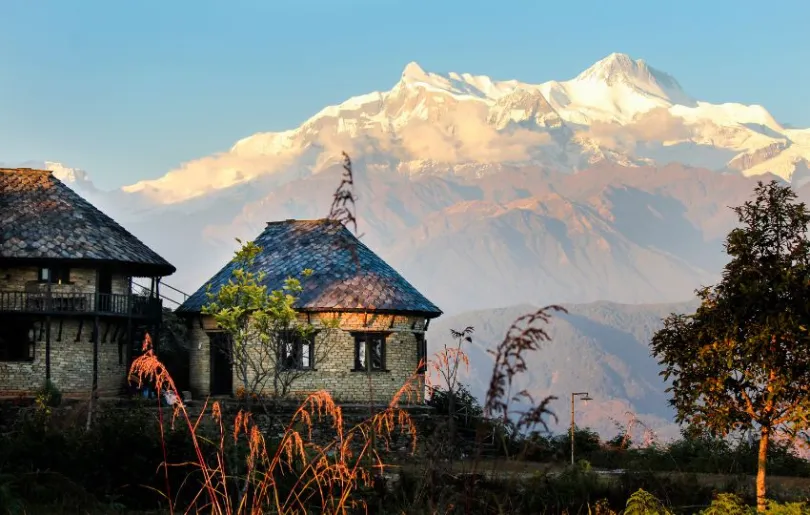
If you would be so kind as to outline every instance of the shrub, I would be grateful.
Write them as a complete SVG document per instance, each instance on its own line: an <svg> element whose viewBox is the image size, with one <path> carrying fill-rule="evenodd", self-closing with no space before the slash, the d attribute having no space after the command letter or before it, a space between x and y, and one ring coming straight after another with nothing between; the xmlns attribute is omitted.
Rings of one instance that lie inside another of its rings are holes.
<svg viewBox="0 0 810 515"><path fill-rule="evenodd" d="M62 401L62 395L60 390L48 379L41 388L36 392L35 403L37 407L43 410L60 406Z"/></svg>

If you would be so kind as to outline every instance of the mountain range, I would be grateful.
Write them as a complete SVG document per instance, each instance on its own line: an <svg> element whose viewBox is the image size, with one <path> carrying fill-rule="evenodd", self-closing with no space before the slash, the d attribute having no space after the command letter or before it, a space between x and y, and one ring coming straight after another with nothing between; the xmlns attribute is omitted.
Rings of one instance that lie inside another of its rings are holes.
<svg viewBox="0 0 810 515"><path fill-rule="evenodd" d="M99 191L86 173L56 161L27 164L47 167L179 268L167 282L183 291L192 292L222 266L236 248L235 238L255 238L269 220L325 217L341 175L341 151L347 151L354 163L359 225L362 240L447 313L438 323L469 325L506 329L506 318L532 306L556 303L580 306L585 315L561 317L555 358L537 361L531 384L538 391L583 386L615 400L614 415L626 408L666 421L670 414L652 408L662 401L663 384L649 376L651 363L608 349L612 345L648 355L645 339L664 311L692 298L696 287L715 282L725 261L722 240L737 221L729 208L748 200L758 180L790 181L802 199L810 199L810 129L797 129L778 122L763 106L704 102L689 94L675 78L642 61L614 52L571 79L534 84L465 73L432 73L410 62L390 90L363 94L323 109L291 130L253 134L234 143L229 150L187 162L156 179L144 180L113 191ZM574 372L579 349L590 349L587 372ZM475 362L476 371L486 371L485 355Z"/></svg>
<svg viewBox="0 0 810 515"><path fill-rule="evenodd" d="M695 287L715 279L723 260L721 239L735 221L728 207L746 200L758 178L778 176L804 191L810 148L810 131L784 127L762 107L729 103L716 105L693 99L673 77L627 55L613 53L570 80L531 84L460 73L433 74L410 62L390 91L367 93L321 110L297 128L282 132L254 134L235 143L229 151L191 161L157 179L141 181L111 192L96 191L87 175L58 163L46 164L178 266L178 273L168 282L191 292L226 260L235 247L234 239L255 237L268 219L324 217L340 172L340 152L346 150L355 161L361 230L366 242L449 313L526 303L612 301L639 303L679 301L690 298Z"/></svg>
<svg viewBox="0 0 810 515"><path fill-rule="evenodd" d="M538 352L525 354L527 372L517 375L511 392L527 390L536 402L550 395L558 397L548 405L556 417L547 417L550 428L556 433L565 432L570 423L570 392L587 392L594 401L579 401L575 406L577 424L581 427L590 427L606 437L616 436L620 426L633 429L632 439L640 442L645 427L653 431L662 439L677 437L679 428L673 423L674 412L667 402L664 382L658 374L660 368L649 352L648 343L654 332L661 327L661 319L673 312L695 311L697 301L663 304L631 305L600 301L593 303L564 305L568 313L555 312L546 327L550 341L541 344ZM429 329L430 347L436 350L457 345L450 333L451 329L458 331L470 326L475 327L471 343L463 342L462 346L470 361L470 367L461 367L459 375L476 398L484 399L490 381L493 358L487 351L500 344L510 326L522 315L536 311L538 306L519 305L506 308L476 311L437 319ZM526 406L512 403L510 410L519 411ZM630 428L633 418L638 422Z"/></svg>

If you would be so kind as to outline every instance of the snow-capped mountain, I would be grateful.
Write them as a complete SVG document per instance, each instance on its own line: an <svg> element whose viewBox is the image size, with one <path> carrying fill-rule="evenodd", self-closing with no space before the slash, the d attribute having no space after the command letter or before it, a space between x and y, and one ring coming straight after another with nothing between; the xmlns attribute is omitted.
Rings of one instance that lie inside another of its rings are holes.
<svg viewBox="0 0 810 515"><path fill-rule="evenodd" d="M602 161L635 166L683 162L689 165L753 175L769 172L798 183L810 176L810 131L782 127L763 106L729 103L716 105L700 101L686 93L675 78L627 55L613 53L570 80L531 84L514 80L498 81L482 75L425 72L417 63L407 64L398 82L390 90L356 96L336 106L327 106L297 128L282 132L254 134L235 143L229 151L189 162L158 179L139 182L123 189L161 204L179 203L271 175L274 183L316 174L334 164L342 149L374 166L393 167L406 174L483 174L504 164L542 166L572 173Z"/></svg>
<svg viewBox="0 0 810 515"><path fill-rule="evenodd" d="M188 162L155 180L142 181L112 192L98 192L83 172L50 161L44 164L174 263L179 270L170 283L193 292L232 252L235 238L253 238L269 219L324 217L340 173L340 151L347 151L355 161L362 231L365 241L448 312L527 302L586 302L603 299L635 303L684 300L700 285L713 281L722 263L720 239L735 221L727 206L742 203L754 186L751 177L771 173L792 181L803 194L810 195L810 187L801 187L810 176L810 131L781 126L762 106L705 103L688 94L672 76L622 54L611 54L570 80L531 84L514 80L500 81L479 75L429 72L410 62L390 90L365 94L322 109L299 127L283 132L254 134L237 142L228 151Z"/></svg>

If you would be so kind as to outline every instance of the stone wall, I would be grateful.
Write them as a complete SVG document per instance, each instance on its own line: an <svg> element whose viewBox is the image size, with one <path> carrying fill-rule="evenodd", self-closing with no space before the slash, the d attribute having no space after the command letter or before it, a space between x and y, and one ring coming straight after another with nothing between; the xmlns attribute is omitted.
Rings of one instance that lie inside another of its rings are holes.
<svg viewBox="0 0 810 515"><path fill-rule="evenodd" d="M62 319L61 334L59 318L52 318L50 331L51 343L51 380L64 394L73 395L88 394L92 388L93 356L93 319L85 319L79 341L75 342L80 323L78 319ZM6 395L29 394L37 390L44 384L46 376L46 333L43 322L36 322L34 356L33 361L6 362L0 361L0 393ZM119 356L119 341L113 341L114 326L108 326L106 321L102 320L99 325L98 386L100 395L117 394L125 384L127 369L125 348ZM126 322L118 320L120 336L126 328ZM107 340L101 341L106 330Z"/></svg>
<svg viewBox="0 0 810 515"><path fill-rule="evenodd" d="M190 322L189 335L190 342L189 349L189 377L190 387L193 393L200 395L210 395L210 342L207 333L200 327L199 320L196 319Z"/></svg>
<svg viewBox="0 0 810 515"><path fill-rule="evenodd" d="M46 291L47 285L38 281L39 267L17 267L15 268L0 268L0 291L33 292ZM51 290L53 294L64 293L96 293L96 270L89 268L70 268L69 273L70 284L51 284ZM112 294L129 294L129 277L119 274L113 274L112 281Z"/></svg>
<svg viewBox="0 0 810 515"><path fill-rule="evenodd" d="M301 323L310 323L319 330L315 340L315 370L298 373L292 384L290 394L294 396L302 396L317 390L327 389L336 400L347 402L362 402L372 399L376 402L388 402L417 372L417 335L425 332L425 318L397 315L338 313L300 315ZM198 395L210 395L210 344L208 333L200 328L199 318L193 321L190 337L191 356L190 371L193 392ZM354 371L354 331L389 332L385 342L386 371ZM413 390L422 396L424 377L417 377L418 385ZM274 392L271 377L262 391L267 394ZM242 379L234 373L233 391L242 385ZM253 385L255 376L248 373L248 383ZM259 360L260 355L255 352L250 361ZM266 371L269 366L262 366ZM205 326L210 327L209 321Z"/></svg>

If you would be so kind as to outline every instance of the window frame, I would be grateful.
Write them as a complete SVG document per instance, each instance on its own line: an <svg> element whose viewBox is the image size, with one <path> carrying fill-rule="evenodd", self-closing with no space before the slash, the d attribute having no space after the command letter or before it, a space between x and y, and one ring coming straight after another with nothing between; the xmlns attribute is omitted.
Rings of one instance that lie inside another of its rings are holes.
<svg viewBox="0 0 810 515"><path fill-rule="evenodd" d="M278 331L276 337L280 338L278 347L280 370L285 371L315 371L315 343L316 331L306 335L295 329L286 330ZM291 366L286 363L289 358L287 351L287 346L292 344L293 356L295 364ZM305 346L309 347L309 362L306 367L303 363L303 350ZM292 342L287 341L287 338L292 338Z"/></svg>
<svg viewBox="0 0 810 515"><path fill-rule="evenodd" d="M32 321L25 322L19 321L20 324L25 323L27 330L24 334L26 342L15 344L20 346L20 349L25 348L26 352L24 357L7 357L6 349L11 348L5 346L6 342L2 340L3 352L0 352L0 363L31 363L35 361L37 344L39 340L38 334L40 328L37 326L42 322Z"/></svg>
<svg viewBox="0 0 810 515"><path fill-rule="evenodd" d="M39 283L66 284L68 285L73 284L70 280L70 273L71 269L66 266L59 265L55 266L39 266L37 279ZM49 277L44 276L44 271L47 271Z"/></svg>
<svg viewBox="0 0 810 515"><path fill-rule="evenodd" d="M353 366L351 370L354 372L379 373L391 372L387 366L387 340L391 333L383 331L359 331L352 333L354 341L353 358ZM380 352L380 367L372 367L373 360L368 359L364 367L361 363L360 354L359 350L363 347L366 359L372 357L369 346L371 338L379 338L381 347Z"/></svg>
<svg viewBox="0 0 810 515"><path fill-rule="evenodd" d="M414 334L416 341L416 352L417 374L425 374L427 371L427 363L428 359L427 352L427 343L426 334L423 332L415 332ZM424 362L420 364L420 360L424 360Z"/></svg>

